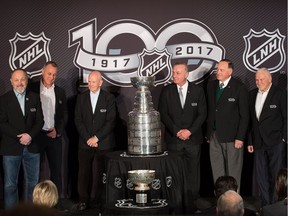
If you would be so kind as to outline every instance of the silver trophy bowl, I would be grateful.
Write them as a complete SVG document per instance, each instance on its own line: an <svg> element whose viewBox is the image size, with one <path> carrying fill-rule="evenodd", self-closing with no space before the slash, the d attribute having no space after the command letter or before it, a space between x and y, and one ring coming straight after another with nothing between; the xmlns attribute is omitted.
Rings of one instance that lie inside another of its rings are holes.
<svg viewBox="0 0 288 216"><path fill-rule="evenodd" d="M128 172L128 177L131 182L135 185L134 190L139 191L145 191L150 190L150 187L148 186L155 178L155 170L131 170L129 171Z"/></svg>

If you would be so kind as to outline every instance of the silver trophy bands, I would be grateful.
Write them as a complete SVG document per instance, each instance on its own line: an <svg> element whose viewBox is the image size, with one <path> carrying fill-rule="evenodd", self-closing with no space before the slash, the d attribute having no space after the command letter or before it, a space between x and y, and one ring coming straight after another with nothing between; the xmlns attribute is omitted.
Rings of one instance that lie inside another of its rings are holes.
<svg viewBox="0 0 288 216"><path fill-rule="evenodd" d="M141 155L157 154L162 153L161 132L161 125L160 116L159 112L154 109L152 99L151 93L148 87L154 85L155 77L132 77L131 80L132 85L137 89L133 109L128 115L128 154Z"/></svg>

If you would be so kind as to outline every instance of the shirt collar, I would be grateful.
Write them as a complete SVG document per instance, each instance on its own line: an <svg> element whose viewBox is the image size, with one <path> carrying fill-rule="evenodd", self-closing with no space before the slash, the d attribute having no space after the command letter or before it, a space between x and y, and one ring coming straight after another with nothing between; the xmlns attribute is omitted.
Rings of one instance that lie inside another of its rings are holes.
<svg viewBox="0 0 288 216"><path fill-rule="evenodd" d="M186 80L185 84L182 86L177 85L178 91L180 87L181 88L184 90L188 88L188 81Z"/></svg>
<svg viewBox="0 0 288 216"><path fill-rule="evenodd" d="M26 94L26 89L22 94L18 92L14 89L13 90L16 96L17 97L21 95L21 96L25 96Z"/></svg>
<svg viewBox="0 0 288 216"><path fill-rule="evenodd" d="M221 81L219 81L219 86L221 82L222 83L224 84L223 88L225 88L228 84L231 78L231 76L223 82Z"/></svg>
<svg viewBox="0 0 288 216"><path fill-rule="evenodd" d="M47 88L43 83L43 81L41 78L40 83L40 91L45 90L53 90L55 88L55 84L54 83L50 86L52 87Z"/></svg>

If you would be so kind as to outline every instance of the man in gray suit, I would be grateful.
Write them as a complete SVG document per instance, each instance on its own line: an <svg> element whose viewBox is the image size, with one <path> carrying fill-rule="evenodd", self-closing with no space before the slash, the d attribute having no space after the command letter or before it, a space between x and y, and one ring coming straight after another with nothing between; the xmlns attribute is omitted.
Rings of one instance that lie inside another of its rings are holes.
<svg viewBox="0 0 288 216"><path fill-rule="evenodd" d="M236 179L240 188L241 177L243 161L243 147L248 127L249 121L248 91L244 85L231 76L233 72L233 63L227 59L223 59L218 64L216 75L217 79L208 83L207 89L208 101L207 137L207 139L210 144L210 158L214 181L220 176L230 175Z"/></svg>
<svg viewBox="0 0 288 216"><path fill-rule="evenodd" d="M270 73L265 67L256 72L255 79L257 88L251 91L249 97L251 120L252 125L249 142L248 150L250 153L254 152L255 162L255 172L258 185L262 200L262 205L272 204L275 201L273 197L275 181L277 173L284 165L284 161L286 152L287 128L287 91L278 88L272 84L272 77Z"/></svg>
<svg viewBox="0 0 288 216"><path fill-rule="evenodd" d="M164 87L163 88L160 96L159 105L159 111L161 116L161 120L165 126L165 137L164 137L168 150L178 153L183 158L185 166L185 174L187 177L187 187L184 195L186 212L184 213L193 213L196 209L196 200L199 196L200 180L200 161L201 145L203 140L202 125L206 118L206 103L205 94L203 88L192 83L187 80L189 74L187 64L183 63L176 63L173 67L173 83Z"/></svg>

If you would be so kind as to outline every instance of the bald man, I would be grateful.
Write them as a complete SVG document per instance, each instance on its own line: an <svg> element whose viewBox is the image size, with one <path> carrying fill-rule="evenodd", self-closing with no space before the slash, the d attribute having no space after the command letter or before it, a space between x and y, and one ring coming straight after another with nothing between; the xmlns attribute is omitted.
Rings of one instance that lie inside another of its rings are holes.
<svg viewBox="0 0 288 216"><path fill-rule="evenodd" d="M96 160L96 180L93 182L96 187L96 203L101 204L102 187L101 186L104 169L104 158L107 153L112 150L115 145L115 141L114 132L116 112L115 99L113 95L101 89L101 86L103 82L101 74L99 71L93 71L89 74L88 81L88 86L89 90L83 93L78 95L75 110L75 122L77 130L79 134L78 161L79 160L78 184L79 202L76 207L77 210L86 210L89 206L90 197L92 186L93 171L92 168L93 161Z"/></svg>
<svg viewBox="0 0 288 216"><path fill-rule="evenodd" d="M262 206L273 203L274 197L273 198L275 181L278 170L284 165L286 150L285 151L287 136L287 91L278 89L277 87L272 84L272 77L269 71L265 68L261 68L256 73L255 79L257 88L251 91L249 96L250 112L252 128L251 127L248 148L248 152L253 153L254 151L255 163L255 169L256 177L262 201Z"/></svg>
<svg viewBox="0 0 288 216"><path fill-rule="evenodd" d="M244 214L244 205L242 197L236 192L232 190L229 190L220 196L217 202L217 216L222 216L226 215L233 216L243 216Z"/></svg>

